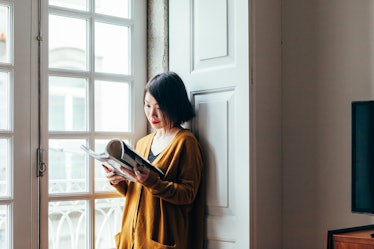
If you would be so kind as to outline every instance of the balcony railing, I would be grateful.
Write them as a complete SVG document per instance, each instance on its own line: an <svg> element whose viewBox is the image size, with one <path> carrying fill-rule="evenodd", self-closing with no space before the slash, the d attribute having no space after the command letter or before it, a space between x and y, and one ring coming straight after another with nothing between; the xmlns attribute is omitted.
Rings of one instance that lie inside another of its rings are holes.
<svg viewBox="0 0 374 249"><path fill-rule="evenodd" d="M68 248L73 249L92 248L90 241L92 236L89 232L88 228L94 226L94 239L92 243L95 243L95 249L102 249L115 248L114 235L119 232L121 224L124 201L122 197L109 197L111 198L96 199L93 204L88 200L57 201L49 203L48 221L49 225L49 249L63 249ZM75 192L85 192L85 189L82 189L84 179L75 179L71 181L57 180L49 183L52 187L50 191L61 193L66 193L68 189ZM7 209L0 206L0 245L6 245L7 238L9 233L8 228L9 215ZM112 190L108 183L106 179L97 179L96 183L103 187L100 189L102 192ZM5 188L5 181L0 181L0 189ZM90 205L94 205L94 215L91 211Z"/></svg>

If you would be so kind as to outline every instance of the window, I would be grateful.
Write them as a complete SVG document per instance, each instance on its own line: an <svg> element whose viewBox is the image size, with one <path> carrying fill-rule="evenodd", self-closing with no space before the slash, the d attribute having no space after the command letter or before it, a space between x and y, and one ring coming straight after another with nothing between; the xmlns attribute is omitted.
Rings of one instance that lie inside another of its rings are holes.
<svg viewBox="0 0 374 249"><path fill-rule="evenodd" d="M9 248L11 244L12 231L11 230L11 223L13 211L14 192L12 188L13 184L12 170L13 166L13 162L11 154L12 150L13 132L13 118L11 114L14 100L13 95L13 66L11 46L12 42L12 27L13 5L10 3L6 3L0 2L0 117L1 115L0 122L0 248Z"/></svg>
<svg viewBox="0 0 374 249"><path fill-rule="evenodd" d="M66 248L93 249L114 247L113 237L120 225L124 199L118 196L108 184L98 163L88 158L79 148L80 144L86 144L98 151L103 149L109 138L118 137L132 143L146 133L146 122L142 109L143 88L146 80L145 63L146 1L128 0L41 0L36 1L14 0L0 0L0 248ZM36 151L39 146L43 150L42 158L47 164L46 170L37 176L37 158ZM40 43L36 40L39 22L42 26Z"/></svg>
<svg viewBox="0 0 374 249"><path fill-rule="evenodd" d="M142 92L145 82L145 1L127 0L48 0L48 27L45 31L48 35L48 41L44 51L47 56L44 70L47 74L42 94L48 100L45 104L42 119L48 123L42 134L44 147L48 149L48 168L45 173L42 186L49 191L42 191L42 206L41 213L48 212L48 217L42 221L42 242L51 249L66 248L114 248L114 235L119 232L124 201L108 184L100 164L87 156L80 148L80 144L85 144L97 151L101 151L109 139L116 137L126 140L131 144L146 132L146 124L142 109ZM48 237L43 233L48 229Z"/></svg>

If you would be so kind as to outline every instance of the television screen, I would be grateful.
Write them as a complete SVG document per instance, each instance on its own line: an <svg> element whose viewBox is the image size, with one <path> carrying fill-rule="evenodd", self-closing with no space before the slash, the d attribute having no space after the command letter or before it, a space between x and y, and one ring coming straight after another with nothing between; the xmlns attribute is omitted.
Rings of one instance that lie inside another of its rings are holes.
<svg viewBox="0 0 374 249"><path fill-rule="evenodd" d="M352 208L352 212L361 213L374 213L374 101L354 101L352 104Z"/></svg>

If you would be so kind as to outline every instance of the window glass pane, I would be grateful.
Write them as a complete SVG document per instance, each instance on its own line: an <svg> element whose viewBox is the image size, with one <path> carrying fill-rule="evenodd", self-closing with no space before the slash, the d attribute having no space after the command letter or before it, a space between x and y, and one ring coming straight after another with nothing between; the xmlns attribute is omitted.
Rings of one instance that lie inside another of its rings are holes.
<svg viewBox="0 0 374 249"><path fill-rule="evenodd" d="M96 0L95 3L96 13L104 14L114 16L125 18L129 17L128 13L128 8L129 4L127 0Z"/></svg>
<svg viewBox="0 0 374 249"><path fill-rule="evenodd" d="M85 19L81 19L61 16L53 15L49 15L49 67L54 68L78 70L87 70L87 23Z"/></svg>
<svg viewBox="0 0 374 249"><path fill-rule="evenodd" d="M102 162L98 161L99 160L94 160L95 168L95 191L98 192L113 191L113 187L109 184L107 177L106 179L106 174L102 166ZM95 141L95 145L94 149L97 153L101 153L104 152L106 146L109 140L101 140L101 139Z"/></svg>
<svg viewBox="0 0 374 249"><path fill-rule="evenodd" d="M108 24L96 22L95 25L95 71L100 72L120 74L129 74L129 63L128 42L128 27L126 27Z"/></svg>
<svg viewBox="0 0 374 249"><path fill-rule="evenodd" d="M52 5L67 8L78 10L88 10L87 0L49 0L49 5ZM105 1L107 0L103 0Z"/></svg>
<svg viewBox="0 0 374 249"><path fill-rule="evenodd" d="M0 130L9 130L10 128L10 99L10 84L9 73L3 72L0 71L0 122Z"/></svg>
<svg viewBox="0 0 374 249"><path fill-rule="evenodd" d="M10 30L10 7L2 4L1 2L0 5L0 62L5 63L9 63L10 61L10 46L11 42L10 37L11 39Z"/></svg>
<svg viewBox="0 0 374 249"><path fill-rule="evenodd" d="M79 78L57 77L51 76L49 79L49 131L83 131L87 129L87 122L86 124L87 114L86 106L87 98L87 83L85 79Z"/></svg>
<svg viewBox="0 0 374 249"><path fill-rule="evenodd" d="M130 101L129 90L129 84L127 83L114 82L102 81L95 81L95 131L122 131L124 132L129 131L129 105Z"/></svg>
<svg viewBox="0 0 374 249"><path fill-rule="evenodd" d="M89 239L87 232L87 219L88 201L78 200L76 201L64 201L50 202L49 205L49 223L48 221L49 226L48 231L49 229L49 248L59 249L63 249L67 248L76 249L87 248L87 242Z"/></svg>
<svg viewBox="0 0 374 249"><path fill-rule="evenodd" d="M115 243L113 235L117 234L120 230L121 225L123 208L124 200L123 198L111 198L109 199L99 199L95 200L95 241L96 245L95 248L115 248Z"/></svg>
<svg viewBox="0 0 374 249"><path fill-rule="evenodd" d="M10 196L10 178L9 180L11 162L9 155L10 150L9 147L9 140L7 139L0 139L0 197L5 197Z"/></svg>
<svg viewBox="0 0 374 249"><path fill-rule="evenodd" d="M9 239L9 207L6 205L0 205L0 248L10 248Z"/></svg>
<svg viewBox="0 0 374 249"><path fill-rule="evenodd" d="M88 184L88 176L86 164L85 155L80 148L80 145L85 143L85 140L75 139L51 139L49 142L49 193L64 193L87 192Z"/></svg>

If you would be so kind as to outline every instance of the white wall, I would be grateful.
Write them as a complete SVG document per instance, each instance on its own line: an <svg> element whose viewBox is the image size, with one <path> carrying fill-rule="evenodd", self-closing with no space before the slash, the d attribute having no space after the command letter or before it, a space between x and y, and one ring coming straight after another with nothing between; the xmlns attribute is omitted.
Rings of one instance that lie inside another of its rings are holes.
<svg viewBox="0 0 374 249"><path fill-rule="evenodd" d="M374 2L366 0L283 0L282 59L282 151L283 203L282 217L283 235L283 249L324 249L327 230L374 223L370 216L364 215L352 214L350 210L351 156L351 100L374 99Z"/></svg>

